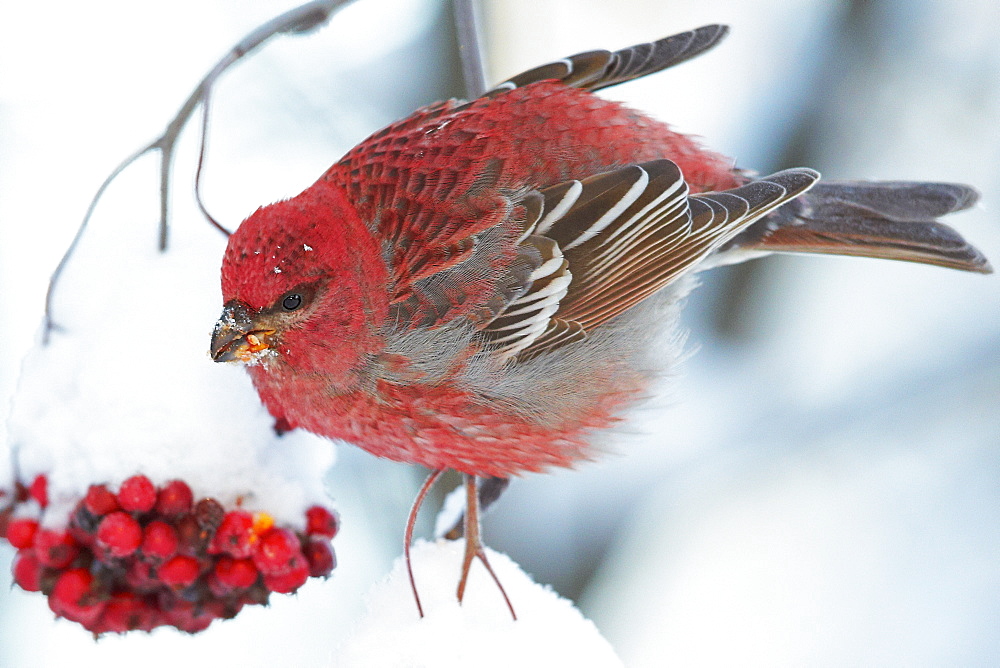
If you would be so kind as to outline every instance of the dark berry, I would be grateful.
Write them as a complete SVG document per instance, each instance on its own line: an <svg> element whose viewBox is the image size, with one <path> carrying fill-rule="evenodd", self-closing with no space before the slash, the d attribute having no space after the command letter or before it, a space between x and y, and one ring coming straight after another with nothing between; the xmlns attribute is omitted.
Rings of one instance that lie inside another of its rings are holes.
<svg viewBox="0 0 1000 668"><path fill-rule="evenodd" d="M206 498L201 500L194 506L193 515L200 528L211 533L217 529L223 520L225 514L225 510L219 502L214 499Z"/></svg>
<svg viewBox="0 0 1000 668"><path fill-rule="evenodd" d="M309 565L309 574L313 577L328 577L334 569L336 565L336 558L332 547L329 541L325 539L311 539L303 543L303 553Z"/></svg>

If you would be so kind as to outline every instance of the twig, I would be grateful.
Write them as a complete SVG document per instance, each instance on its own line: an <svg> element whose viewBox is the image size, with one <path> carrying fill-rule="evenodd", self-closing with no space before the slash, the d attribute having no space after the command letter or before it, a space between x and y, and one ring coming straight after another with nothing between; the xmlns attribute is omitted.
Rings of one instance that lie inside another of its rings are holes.
<svg viewBox="0 0 1000 668"><path fill-rule="evenodd" d="M223 72L274 36L280 34L303 34L326 23L331 16L354 0L313 0L268 21L249 33L226 53L201 81L181 107L162 135L127 158L114 169L97 190L72 241L50 278L46 296L43 344L47 344L51 333L56 327L52 317L52 299L57 282L83 234L100 199L110 184L128 167L145 154L154 151L160 151L160 198L159 247L162 252L167 248L170 192L170 175L177 140L199 104L203 105L202 137L195 183L196 198L199 207L210 223L224 233L229 234L206 210L200 196L200 177L204 161L209 92Z"/></svg>
<svg viewBox="0 0 1000 668"><path fill-rule="evenodd" d="M475 0L454 0L453 4L457 33L458 46L467 98L472 100L487 91L486 76L482 53L480 33L475 4Z"/></svg>

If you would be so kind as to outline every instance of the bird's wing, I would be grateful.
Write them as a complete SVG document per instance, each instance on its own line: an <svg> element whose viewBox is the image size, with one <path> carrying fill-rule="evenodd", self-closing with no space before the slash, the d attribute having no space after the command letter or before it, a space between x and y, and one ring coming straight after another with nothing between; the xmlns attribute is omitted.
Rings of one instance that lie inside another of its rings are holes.
<svg viewBox="0 0 1000 668"><path fill-rule="evenodd" d="M701 54L716 46L728 33L728 27L724 25L708 25L664 38L654 42L640 44L613 52L598 50L578 54L528 70L500 84L483 96L487 97L543 80L557 80L569 86L593 91L625 82L674 66Z"/></svg>
<svg viewBox="0 0 1000 668"><path fill-rule="evenodd" d="M819 179L819 173L805 168L782 171L732 190L691 195L678 166L669 160L658 160L609 171L583 180L573 180L540 190L526 205L528 216L522 241L541 248L538 237L550 242L545 261L532 271L538 278L509 302L483 330L483 336L496 344L501 355L533 354L585 336L586 332L630 308L693 268L711 252L764 215L810 188Z"/></svg>

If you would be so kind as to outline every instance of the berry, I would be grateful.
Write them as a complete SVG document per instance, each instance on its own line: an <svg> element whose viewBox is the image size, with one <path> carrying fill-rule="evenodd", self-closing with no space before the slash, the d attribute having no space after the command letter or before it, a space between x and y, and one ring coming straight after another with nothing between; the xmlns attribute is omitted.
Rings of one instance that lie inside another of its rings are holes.
<svg viewBox="0 0 1000 668"><path fill-rule="evenodd" d="M176 555L160 566L157 572L159 580L169 587L176 589L182 589L194 583L200 575L201 567L197 559L184 555Z"/></svg>
<svg viewBox="0 0 1000 668"><path fill-rule="evenodd" d="M131 512L144 513L152 509L156 502L157 498L156 488L146 476L136 475L125 480L121 485L117 496L117 500L122 509Z"/></svg>
<svg viewBox="0 0 1000 668"><path fill-rule="evenodd" d="M306 532L309 535L314 535L325 536L329 538L334 538L339 529L339 522L336 516L328 510L320 506L312 506L306 512L306 521L307 519Z"/></svg>
<svg viewBox="0 0 1000 668"><path fill-rule="evenodd" d="M87 570L83 568L74 568L64 572L59 576L49 597L49 607L58 615L80 623L88 628L95 623L103 611L104 603L99 600L92 588L94 580L93 575Z"/></svg>
<svg viewBox="0 0 1000 668"><path fill-rule="evenodd" d="M304 562L292 569L281 573L273 574L265 574L263 578L264 585L273 592L280 593L291 593L295 591L305 583L309 576L309 566Z"/></svg>
<svg viewBox="0 0 1000 668"><path fill-rule="evenodd" d="M206 498L201 500L194 506L193 515L198 524L201 529L210 533L214 532L222 522L225 514L225 510L219 502L214 499Z"/></svg>
<svg viewBox="0 0 1000 668"><path fill-rule="evenodd" d="M329 539L338 529L337 515L318 505L305 512L305 532L277 525L274 516L265 512L250 513L238 507L228 512L218 501L206 497L194 503L191 490L183 481L171 481L157 491L147 477L138 474L124 481L115 495L103 484L92 485L69 513L66 529L45 529L38 518L18 511L17 504L28 503L35 508L47 499L46 476L37 477L30 488L18 484L15 504L0 511L0 529L17 551L13 565L14 582L25 591L41 591L57 615L77 622L94 633L124 633L170 625L192 634L207 627L214 620L234 617L243 606L267 604L271 592L293 593L311 577L326 577L336 565Z"/></svg>
<svg viewBox="0 0 1000 668"><path fill-rule="evenodd" d="M83 506L93 515L99 517L118 510L119 506L115 495L110 492L105 485L91 485L83 501Z"/></svg>
<svg viewBox="0 0 1000 668"><path fill-rule="evenodd" d="M190 512L193 504L193 495L189 486L181 480L173 480L166 483L158 492L155 509L158 514L167 518L179 517Z"/></svg>
<svg viewBox="0 0 1000 668"><path fill-rule="evenodd" d="M26 591L41 591L41 584L43 568L37 557L29 552L21 552L17 556L13 566L13 573L14 581L19 586Z"/></svg>
<svg viewBox="0 0 1000 668"><path fill-rule="evenodd" d="M142 593L147 593L156 591L162 588L160 582L156 577L156 573L153 565L145 561L139 560L135 560L129 562L124 576L124 580L127 587L134 591Z"/></svg>
<svg viewBox="0 0 1000 668"><path fill-rule="evenodd" d="M174 527L178 535L179 543L179 552L191 555L200 555L204 554L208 541L209 536L208 532L201 529L195 519L191 514L178 519Z"/></svg>
<svg viewBox="0 0 1000 668"><path fill-rule="evenodd" d="M48 504L47 481L47 477L44 475L38 475L33 481L28 490L29 495L38 503L41 508L46 508Z"/></svg>
<svg viewBox="0 0 1000 668"><path fill-rule="evenodd" d="M238 559L250 557L253 549L253 543L256 538L256 534L254 530L254 518L249 512L235 510L225 514L215 533L209 547L209 552L215 554L227 554Z"/></svg>
<svg viewBox="0 0 1000 668"><path fill-rule="evenodd" d="M115 557L125 557L135 552L143 541L143 530L138 521L126 512L116 511L109 514L102 519L97 530L97 544Z"/></svg>
<svg viewBox="0 0 1000 668"><path fill-rule="evenodd" d="M215 613L224 613L225 611L215 606L209 607L202 605L200 606L187 601L180 600L165 612L165 617L168 622L180 630L193 634L206 629L214 620L223 615Z"/></svg>
<svg viewBox="0 0 1000 668"><path fill-rule="evenodd" d="M179 539L177 531L167 523L159 520L154 520L144 528L141 546L141 551L145 557L160 561L166 560L177 552L179 545Z"/></svg>
<svg viewBox="0 0 1000 668"><path fill-rule="evenodd" d="M34 541L36 533L38 529L38 521L28 518L18 518L10 521L7 526L6 535L8 540L13 547L18 549L31 547Z"/></svg>
<svg viewBox="0 0 1000 668"><path fill-rule="evenodd" d="M313 577L328 577L336 566L336 558L331 545L328 540L322 539L311 539L303 543L303 553L309 565L309 575Z"/></svg>
<svg viewBox="0 0 1000 668"><path fill-rule="evenodd" d="M309 567L301 550L298 537L291 530L280 528L274 528L262 535L259 540L255 543L253 551L253 561L257 568L266 575L272 575L281 574L300 567Z"/></svg>
<svg viewBox="0 0 1000 668"><path fill-rule="evenodd" d="M34 547L37 557L42 564L49 567L59 569L65 568L79 555L79 546L69 533L65 531L39 528L35 534Z"/></svg>
<svg viewBox="0 0 1000 668"><path fill-rule="evenodd" d="M112 595L106 604L102 615L93 629L95 633L111 632L116 633L124 633L135 630L150 631L162 623L158 612L151 603L131 592L120 592Z"/></svg>
<svg viewBox="0 0 1000 668"><path fill-rule="evenodd" d="M215 563L214 574L219 583L230 591L237 589L245 589L256 583L258 576L258 570L250 559L234 559L224 555Z"/></svg>

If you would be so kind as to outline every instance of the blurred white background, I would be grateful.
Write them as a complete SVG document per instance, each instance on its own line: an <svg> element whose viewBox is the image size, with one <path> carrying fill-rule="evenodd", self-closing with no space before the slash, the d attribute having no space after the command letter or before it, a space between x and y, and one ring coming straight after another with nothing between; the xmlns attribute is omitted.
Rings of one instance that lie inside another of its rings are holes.
<svg viewBox="0 0 1000 668"><path fill-rule="evenodd" d="M629 665L997 665L1000 661L1000 290L997 279L898 263L811 257L775 258L712 273L689 303L685 319L699 353L617 439L618 454L571 471L518 479L487 519L487 542L581 605ZM704 138L706 144L761 172L803 164L828 177L943 180L973 183L984 193L981 207L949 219L995 262L1000 262L1000 6L991 0L704 0L694 1L494 0L482 12L491 82L579 50L618 48L712 22L730 23L734 32L715 51L681 67L604 93ZM0 396L6 402L41 317L45 285L97 186L120 159L157 135L201 76L232 43L291 3L181 0L165 5L98 0L91 2L8 3L0 8L0 254ZM216 93L203 191L212 214L232 227L258 205L298 193L366 134L432 100L460 94L448 6L436 0L361 0L312 36L277 39L225 76ZM42 597L8 589L10 548L0 549L0 666L178 665L323 665L361 606L361 594L398 553L405 514L421 472L342 447L331 487L345 522L335 578L190 638L169 632L94 642L76 625L53 621ZM92 225L141 225L156 243L156 160L147 157L106 198L130 205L129 217L97 214ZM175 172L174 236L203 224L190 201L194 132L189 132Z"/></svg>

